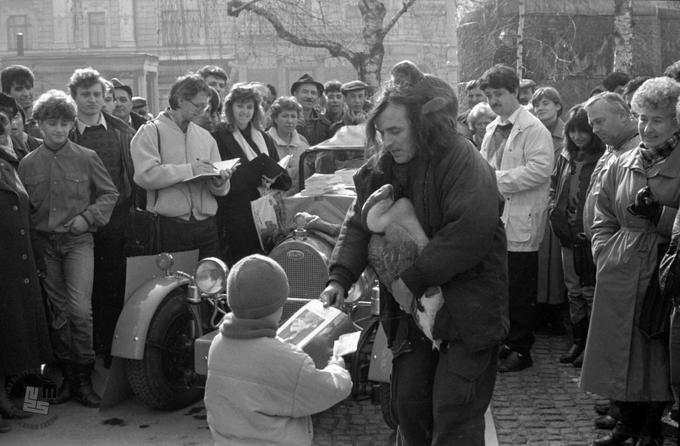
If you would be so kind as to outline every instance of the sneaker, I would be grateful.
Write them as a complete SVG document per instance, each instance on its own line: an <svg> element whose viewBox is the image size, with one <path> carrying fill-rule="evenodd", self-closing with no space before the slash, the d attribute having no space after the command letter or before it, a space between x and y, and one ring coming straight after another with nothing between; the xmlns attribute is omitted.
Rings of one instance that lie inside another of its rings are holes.
<svg viewBox="0 0 680 446"><path fill-rule="evenodd" d="M504 359L499 367L499 372L503 373L519 371L523 370L532 366L533 362L530 355L524 355L513 351Z"/></svg>

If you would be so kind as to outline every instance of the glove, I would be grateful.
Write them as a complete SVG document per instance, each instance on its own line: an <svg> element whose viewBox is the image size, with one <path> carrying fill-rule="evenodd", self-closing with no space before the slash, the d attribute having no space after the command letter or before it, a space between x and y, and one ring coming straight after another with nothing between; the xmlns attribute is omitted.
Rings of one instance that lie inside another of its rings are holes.
<svg viewBox="0 0 680 446"><path fill-rule="evenodd" d="M627 210L633 215L648 219L656 225L660 218L662 211L662 205L657 202L654 198L651 191L647 185L638 191L635 197L634 203L628 206Z"/></svg>

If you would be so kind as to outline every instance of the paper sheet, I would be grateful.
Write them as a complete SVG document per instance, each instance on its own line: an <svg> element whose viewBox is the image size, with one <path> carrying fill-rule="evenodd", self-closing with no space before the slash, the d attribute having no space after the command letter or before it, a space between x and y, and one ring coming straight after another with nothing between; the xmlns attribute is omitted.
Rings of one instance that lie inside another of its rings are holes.
<svg viewBox="0 0 680 446"><path fill-rule="evenodd" d="M338 357L353 353L357 351L359 339L362 331L355 331L357 332L347 333L339 336L339 338L334 342L333 349L333 355Z"/></svg>

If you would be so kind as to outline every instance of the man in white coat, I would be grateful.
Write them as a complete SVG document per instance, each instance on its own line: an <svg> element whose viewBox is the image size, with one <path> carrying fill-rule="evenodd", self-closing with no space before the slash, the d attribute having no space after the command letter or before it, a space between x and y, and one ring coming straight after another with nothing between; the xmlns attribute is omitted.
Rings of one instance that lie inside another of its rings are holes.
<svg viewBox="0 0 680 446"><path fill-rule="evenodd" d="M523 370L533 364L530 352L534 341L533 330L537 288L538 249L544 233L547 216L549 183L554 158L551 134L542 123L521 105L518 98L519 80L514 70L504 65L496 65L484 73L479 81L492 109L498 116L487 128L481 147L481 154L496 170L497 186L506 200L502 217L506 230L508 253L510 332L500 353L501 361L499 368L500 373Z"/></svg>

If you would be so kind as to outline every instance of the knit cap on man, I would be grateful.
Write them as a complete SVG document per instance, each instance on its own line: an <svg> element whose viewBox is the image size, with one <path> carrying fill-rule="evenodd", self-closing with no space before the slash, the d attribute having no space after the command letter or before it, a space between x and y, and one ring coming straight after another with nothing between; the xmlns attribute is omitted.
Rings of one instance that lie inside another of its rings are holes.
<svg viewBox="0 0 680 446"><path fill-rule="evenodd" d="M226 288L228 304L235 317L243 319L258 319L272 314L284 305L289 293L289 287L286 273L280 265L270 258L257 254L243 258L234 265L228 275Z"/></svg>

